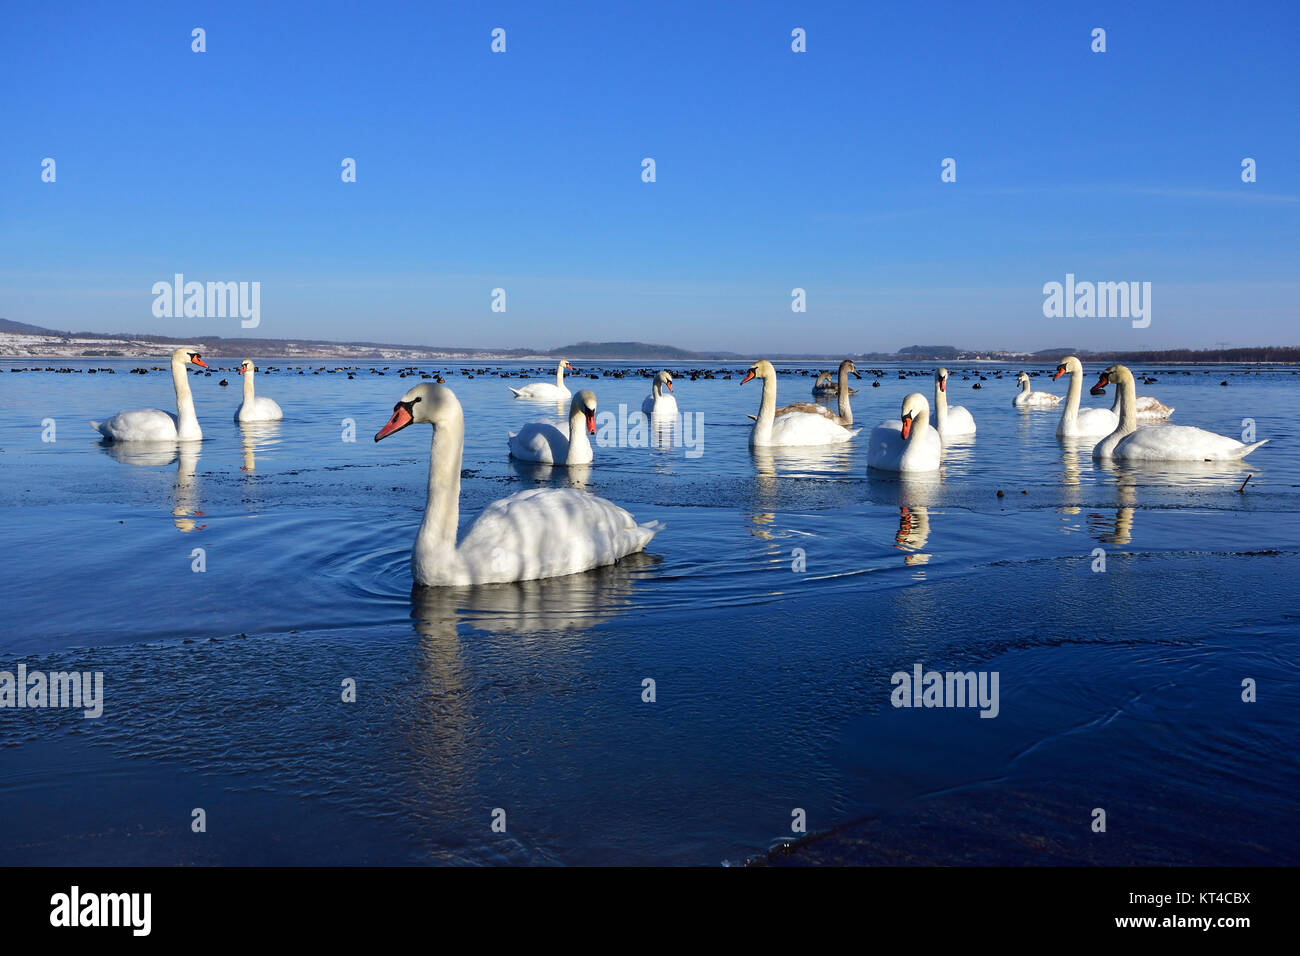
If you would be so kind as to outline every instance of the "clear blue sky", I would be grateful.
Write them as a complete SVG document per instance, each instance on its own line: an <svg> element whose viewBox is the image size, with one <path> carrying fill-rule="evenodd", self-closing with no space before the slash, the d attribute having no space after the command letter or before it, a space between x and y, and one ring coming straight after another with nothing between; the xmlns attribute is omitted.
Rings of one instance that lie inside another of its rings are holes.
<svg viewBox="0 0 1300 956"><path fill-rule="evenodd" d="M260 281L263 335L473 346L553 347L577 340L637 340L741 352L890 350L913 343L1005 348L1247 345L1300 343L1300 3L1263 3L519 3L126 3L6 4L0 50L0 317L60 328L241 335L237 320L154 318L150 286L181 271L188 279ZM1122 319L1044 319L1042 285L1070 272L1085 280L1152 282L1152 325L1140 331ZM807 289L808 313L790 312L791 288ZM492 28L507 29L507 53L489 52ZM957 183L940 183L942 158L957 159ZM207 53L190 52L190 30L207 29ZM357 159L358 182L340 182L342 158ZM1092 28L1107 29L1107 53L1090 52ZM1241 182L1242 157L1258 161L1258 182ZM507 313L489 310L492 288L506 288ZM806 29L808 53L790 51L792 28ZM41 183L42 158L57 160L57 183ZM655 158L658 182L641 182L641 158Z"/></svg>

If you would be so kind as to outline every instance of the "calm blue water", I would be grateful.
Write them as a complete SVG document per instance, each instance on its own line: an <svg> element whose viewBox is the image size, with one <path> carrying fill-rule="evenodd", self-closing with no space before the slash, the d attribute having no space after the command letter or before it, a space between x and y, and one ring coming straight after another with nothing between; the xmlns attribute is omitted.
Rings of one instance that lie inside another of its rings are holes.
<svg viewBox="0 0 1300 956"><path fill-rule="evenodd" d="M1293 413L1296 370L1135 368L1159 380L1138 390L1177 407L1174 421L1238 436L1247 417L1270 442L1241 466L1097 469L1086 446L1064 448L1053 435L1059 412L1013 410L1016 367L954 367L950 401L970 407L980 430L974 442L951 448L939 478L906 482L866 474L864 441L828 451L755 457L746 445L758 384L676 374L677 403L704 422L698 457L679 447L598 447L596 465L578 476L525 470L506 458L506 432L557 409L514 400L497 374L431 362L467 409L462 523L492 500L533 486L574 482L666 527L644 554L587 576L470 591L412 593L407 557L423 509L430 431L421 425L372 443L402 393L421 379L369 361L348 374L270 360L256 385L285 409L283 423L241 430L230 419L241 398L233 359L191 380L205 439L198 449L125 450L102 444L86 422L128 407L174 408L171 379L156 360L0 361L0 670L102 670L106 687L102 719L59 710L0 710L0 846L15 863L716 863L748 859L792 834L792 810L802 808L826 858L865 862L1297 863L1300 855L1294 744L1300 724L1295 578L1300 569L1300 442ZM926 669L999 671L1000 714L890 707L891 674L920 662ZM865 428L898 415L902 395L933 386L892 366L857 383L854 416ZM650 381L606 362L580 369L604 411L639 408ZM782 375L779 401L808 400L811 377ZM1095 807L1107 809L1107 833L1089 830ZM207 833L190 832L194 807L207 811ZM1258 702L1241 702L1242 679L1257 681ZM340 701L343 680L356 680L357 702ZM493 809L506 810L506 833L492 832ZM643 679L656 681L656 702L641 701ZM1106 551L1106 572L1093 573L1094 548ZM206 571L191 571L193 549L204 549ZM1034 387L1065 393L1041 374Z"/></svg>

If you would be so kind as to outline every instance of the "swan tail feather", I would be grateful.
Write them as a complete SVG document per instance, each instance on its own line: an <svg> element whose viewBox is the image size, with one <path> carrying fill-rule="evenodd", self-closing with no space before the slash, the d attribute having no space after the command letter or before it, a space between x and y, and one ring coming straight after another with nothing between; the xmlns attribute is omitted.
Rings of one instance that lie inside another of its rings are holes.
<svg viewBox="0 0 1300 956"><path fill-rule="evenodd" d="M1235 456L1237 458L1244 458L1260 447L1264 444L1268 443L1271 439L1265 439L1258 442L1248 445L1242 447Z"/></svg>
<svg viewBox="0 0 1300 956"><path fill-rule="evenodd" d="M506 387L512 392L515 397L519 397L521 393L520 390L509 386Z"/></svg>

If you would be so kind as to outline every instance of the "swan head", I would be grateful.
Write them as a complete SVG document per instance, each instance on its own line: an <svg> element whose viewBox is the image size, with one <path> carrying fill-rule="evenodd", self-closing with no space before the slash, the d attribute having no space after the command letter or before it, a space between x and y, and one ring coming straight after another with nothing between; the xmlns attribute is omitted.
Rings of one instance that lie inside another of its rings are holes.
<svg viewBox="0 0 1300 956"><path fill-rule="evenodd" d="M839 368L841 375L847 372L852 374L857 378L861 378L854 362L850 359L842 361Z"/></svg>
<svg viewBox="0 0 1300 956"><path fill-rule="evenodd" d="M1130 370L1125 366L1116 364L1109 367L1100 374L1098 381L1090 390L1091 395L1103 395L1107 385L1113 383L1118 386L1132 378Z"/></svg>
<svg viewBox="0 0 1300 956"><path fill-rule="evenodd" d="M672 380L672 374L666 370L663 370L656 374L656 381L658 381L662 387L666 387L670 392L673 391Z"/></svg>
<svg viewBox="0 0 1300 956"><path fill-rule="evenodd" d="M934 375L935 381L938 386L940 392L946 392L946 385L949 375L949 371L942 367L937 369Z"/></svg>
<svg viewBox="0 0 1300 956"><path fill-rule="evenodd" d="M831 373L822 370L818 375L815 381L816 386L830 383L831 379Z"/></svg>
<svg viewBox="0 0 1300 956"><path fill-rule="evenodd" d="M246 374L252 374L255 370L254 363L248 359L242 361L237 373L241 375Z"/></svg>
<svg viewBox="0 0 1300 956"><path fill-rule="evenodd" d="M563 369L569 371L574 371L573 366L566 360L561 359L559 366Z"/></svg>
<svg viewBox="0 0 1300 956"><path fill-rule="evenodd" d="M201 355L202 349L198 346L187 346L176 349L173 353L172 358L173 365L183 365L187 363L191 363L201 368L208 369L209 367L203 360Z"/></svg>
<svg viewBox="0 0 1300 956"><path fill-rule="evenodd" d="M1029 381L1029 377L1027 373L1022 371L1017 374L1016 380L1018 384L1027 384Z"/></svg>
<svg viewBox="0 0 1300 956"><path fill-rule="evenodd" d="M570 414L571 419L581 415L585 417L586 429L589 434L596 434L595 413L597 406L596 397L592 391L584 389L575 394L572 400Z"/></svg>
<svg viewBox="0 0 1300 956"><path fill-rule="evenodd" d="M1053 382L1065 374L1082 374L1082 365L1079 359L1074 356L1065 356L1058 365L1053 376Z"/></svg>
<svg viewBox="0 0 1300 956"><path fill-rule="evenodd" d="M750 366L745 376L740 383L742 385L754 378L760 378L767 380L775 378L775 370L771 363L767 360L758 360Z"/></svg>
<svg viewBox="0 0 1300 956"><path fill-rule="evenodd" d="M390 421L373 437L376 442L412 424L431 424L435 429L446 424L461 423L463 428L463 413L459 402L450 388L442 385L423 383L413 387L396 403Z"/></svg>
<svg viewBox="0 0 1300 956"><path fill-rule="evenodd" d="M924 423L928 421L929 411L929 405L925 396L920 393L911 393L904 398L901 406L902 436L904 440L909 439L912 429L918 421Z"/></svg>

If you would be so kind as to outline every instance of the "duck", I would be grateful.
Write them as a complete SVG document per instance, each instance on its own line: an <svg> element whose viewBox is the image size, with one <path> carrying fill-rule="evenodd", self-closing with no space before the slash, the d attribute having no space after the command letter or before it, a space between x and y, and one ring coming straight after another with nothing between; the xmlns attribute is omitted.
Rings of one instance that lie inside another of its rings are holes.
<svg viewBox="0 0 1300 956"><path fill-rule="evenodd" d="M423 382L406 392L394 407L390 420L373 436L376 443L414 424L430 424L433 434L425 512L411 553L411 577L421 587L451 587L506 583L565 576L616 563L625 556L641 551L664 528L661 522L638 523L631 513L607 500L574 488L544 488L528 490L490 503L457 541L461 474L465 429L463 408L452 390L444 385Z"/></svg>
<svg viewBox="0 0 1300 956"><path fill-rule="evenodd" d="M1119 411L1097 407L1079 409L1083 384L1083 369L1081 361L1076 356L1065 356L1058 365L1053 376L1054 381L1067 373L1070 377L1066 403L1056 430L1057 437L1103 437L1112 433L1119 423Z"/></svg>
<svg viewBox="0 0 1300 956"><path fill-rule="evenodd" d="M507 386L516 398L535 400L562 400L571 396L571 391L564 383L564 370L574 371L568 360L561 359L557 366L555 383L541 382L528 384L518 389Z"/></svg>
<svg viewBox="0 0 1300 956"><path fill-rule="evenodd" d="M1017 376L1017 381L1021 388L1013 400L1013 407L1054 407L1061 402L1060 396L1042 391L1032 391L1028 374L1022 371Z"/></svg>
<svg viewBox="0 0 1300 956"><path fill-rule="evenodd" d="M198 422L186 371L187 363L206 370L210 367L203 361L200 347L186 346L174 350L171 360L171 369L176 398L177 414L150 408L120 412L103 422L91 421L90 425L106 439L115 442L142 441L198 441L202 439L202 431Z"/></svg>
<svg viewBox="0 0 1300 956"><path fill-rule="evenodd" d="M976 424L970 412L964 406L948 406L946 387L950 372L945 368L938 368L934 374L935 416L935 427L942 441L946 443L955 438L966 437L976 434Z"/></svg>
<svg viewBox="0 0 1300 956"><path fill-rule="evenodd" d="M938 471L942 462L943 443L937 430L929 424L930 411L927 399L920 393L911 393L904 397L901 407L901 419L884 421L872 431L868 451L868 467L884 471L905 473Z"/></svg>
<svg viewBox="0 0 1300 956"><path fill-rule="evenodd" d="M662 370L656 374L653 381L651 394L644 399L642 405L642 412L649 418L676 418L678 411L674 395L662 393L665 388L671 393L673 389L673 379L671 373L666 370Z"/></svg>
<svg viewBox="0 0 1300 956"><path fill-rule="evenodd" d="M595 416L597 401L593 391L583 389L573 396L567 425L560 427L549 423L535 422L523 426L518 433L508 433L509 456L517 460L536 463L569 466L590 464L595 457L588 436L596 433Z"/></svg>
<svg viewBox="0 0 1300 956"><path fill-rule="evenodd" d="M283 419L283 413L279 405L271 398L254 395L254 382L256 371L254 364L250 359L244 359L237 373L244 377L243 386L243 398L233 417L236 423L244 423L277 421Z"/></svg>
<svg viewBox="0 0 1300 956"><path fill-rule="evenodd" d="M1094 395L1104 395L1106 386L1114 384L1120 392L1120 421L1114 432L1099 442L1093 449L1093 458L1135 462L1158 461L1226 461L1241 460L1266 443L1268 439L1249 444L1196 427L1173 425L1161 425L1138 428L1134 406L1136 387L1132 372L1124 365L1112 365L1102 372L1097 382L1090 391Z"/></svg>
<svg viewBox="0 0 1300 956"><path fill-rule="evenodd" d="M811 403L799 403L783 408L778 416L776 405L776 371L768 360L757 360L747 371L740 385L756 378L762 379L763 386L759 412L750 435L750 446L802 446L832 444L848 441L861 430L850 428L851 422L845 423L840 416L821 406ZM847 402L847 397L842 390L842 401Z"/></svg>

